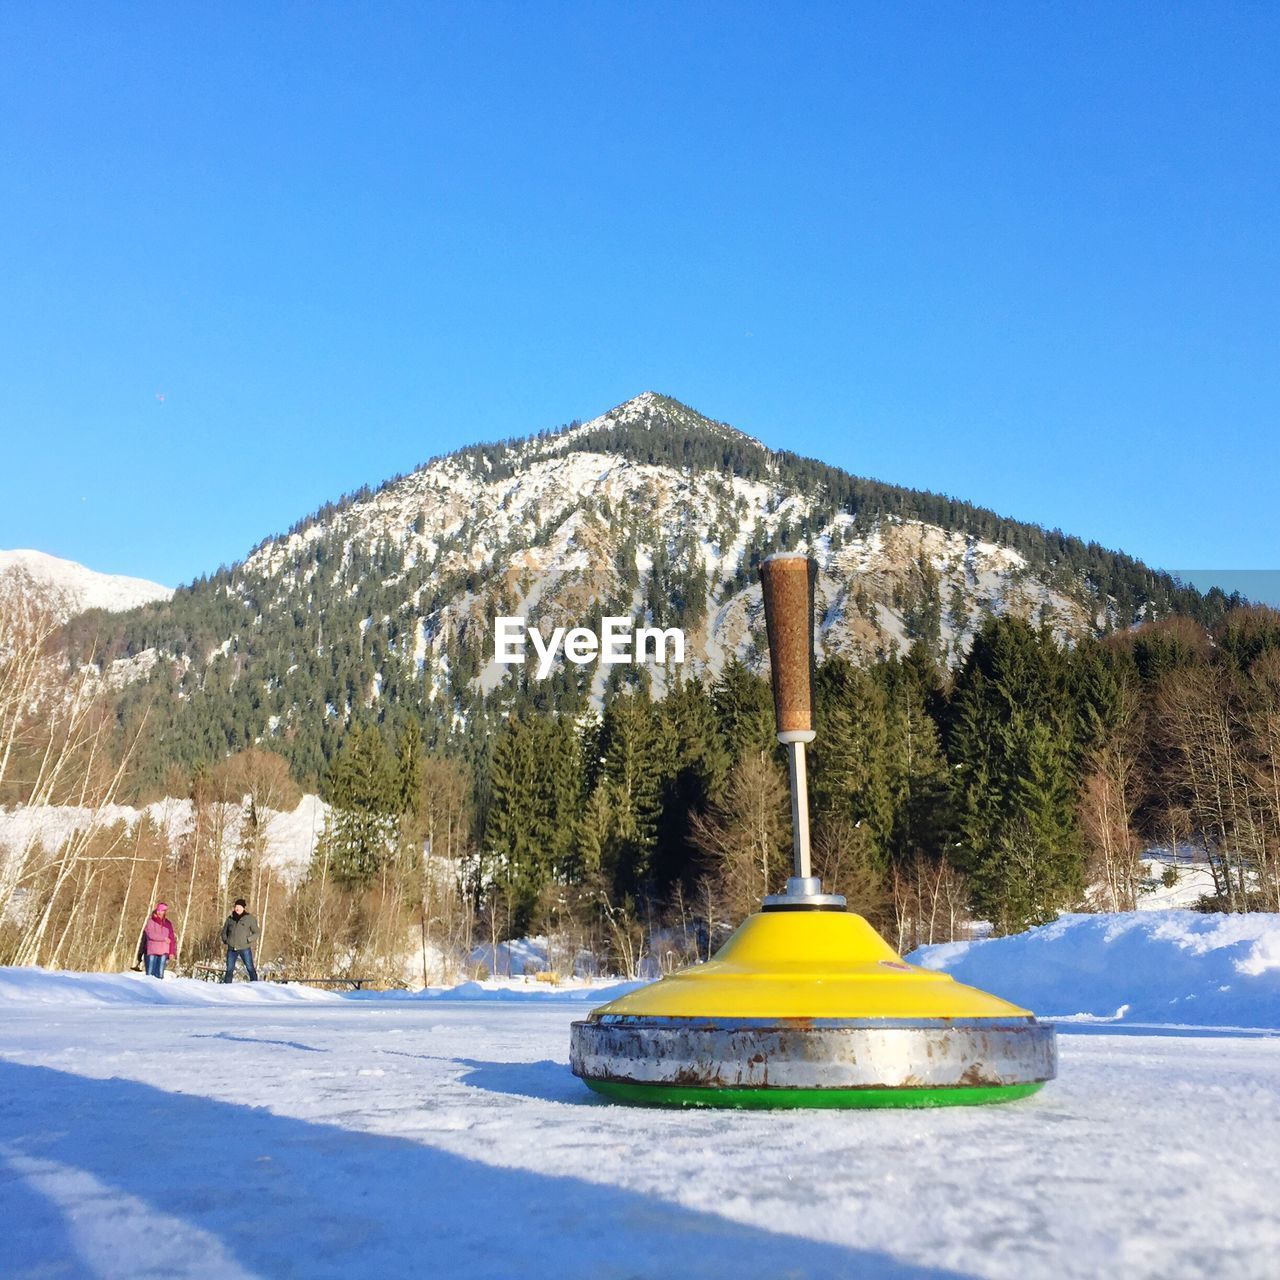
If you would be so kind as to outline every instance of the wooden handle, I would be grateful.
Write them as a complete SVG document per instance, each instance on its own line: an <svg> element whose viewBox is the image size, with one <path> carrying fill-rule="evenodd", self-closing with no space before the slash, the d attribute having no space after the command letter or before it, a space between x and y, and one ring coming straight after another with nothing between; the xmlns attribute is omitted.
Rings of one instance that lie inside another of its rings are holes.
<svg viewBox="0 0 1280 1280"><path fill-rule="evenodd" d="M783 553L767 557L760 568L771 662L771 673L779 740L783 742L808 742L814 739L813 681L814 652L813 623L815 564L801 553Z"/></svg>

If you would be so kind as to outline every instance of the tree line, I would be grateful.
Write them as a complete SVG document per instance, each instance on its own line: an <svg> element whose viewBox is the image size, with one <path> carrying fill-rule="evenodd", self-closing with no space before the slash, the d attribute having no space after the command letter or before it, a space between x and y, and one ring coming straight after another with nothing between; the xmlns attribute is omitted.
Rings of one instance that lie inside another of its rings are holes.
<svg viewBox="0 0 1280 1280"><path fill-rule="evenodd" d="M161 891L191 916L191 937L211 936L232 890L273 896L277 944L289 963L332 968L375 963L394 973L414 941L424 972L487 941L539 931L565 939L564 953L627 969L658 943L678 958L701 954L787 876L790 844L787 792L767 682L733 661L711 682L676 679L660 701L640 682L613 681L598 715L585 699L570 713L534 698L494 722L472 757L441 751L417 716L404 712L396 725L354 722L339 739L320 786L331 812L305 876L287 885L264 863L264 824L300 794L286 759L255 745L167 778L165 792L191 799L192 825L177 841L144 823L128 832L102 823L47 849L30 842L0 859L0 962L76 963L120 955L139 904ZM832 657L816 670L817 729L810 770L816 870L902 948L952 935L976 916L1005 933L1051 918L1063 908L1131 910L1142 888L1141 851L1152 845L1201 860L1214 878L1213 908L1280 910L1280 613L1254 608L1233 610L1211 629L1182 616L1064 647L1049 632L1014 617L989 617L957 670L937 666L927 644L866 668ZM0 652L0 791L6 802L104 806L121 795L134 759L100 694L59 662L53 625L28 607L7 620ZM227 823L236 823L238 858L228 859Z"/></svg>
<svg viewBox="0 0 1280 1280"><path fill-rule="evenodd" d="M989 618L954 674L936 666L924 645L865 669L836 656L818 666L816 681L817 740L810 751L815 869L903 946L930 940L975 916L1005 933L1051 919L1064 908L1132 910L1142 887L1141 852L1153 844L1208 865L1217 888L1209 905L1228 910L1280 908L1280 614L1263 608L1234 611L1211 631L1184 617L1064 648L1049 632L1012 617ZM713 682L679 680L659 702L637 687L615 686L598 717L524 708L495 727L486 754L471 767L453 761L452 785L470 792L466 826L452 852L467 895L501 936L548 929L565 919L652 929L661 922L697 920L703 932L739 919L789 874L790 830L784 759L775 741L769 685L736 661ZM397 858L397 821L420 822L410 797L422 795L420 737L410 728L394 745L374 730L351 734L336 758L329 785L334 822L325 856L338 879L368 883Z"/></svg>

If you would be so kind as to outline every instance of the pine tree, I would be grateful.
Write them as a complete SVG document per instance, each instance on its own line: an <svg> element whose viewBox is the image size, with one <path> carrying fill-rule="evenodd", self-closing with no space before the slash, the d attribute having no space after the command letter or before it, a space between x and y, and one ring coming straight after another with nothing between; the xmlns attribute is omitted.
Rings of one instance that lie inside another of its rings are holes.
<svg viewBox="0 0 1280 1280"><path fill-rule="evenodd" d="M957 864L970 875L975 908L1007 932L1041 920L1070 900L1080 881L1080 857L1075 825L1080 776L1073 728L1075 707L1069 687L1067 659L1049 635L1013 618L994 618L984 624L959 675L950 710L949 756L953 766L958 831Z"/></svg>
<svg viewBox="0 0 1280 1280"><path fill-rule="evenodd" d="M654 864L655 895L666 900L677 884L687 893L693 890L704 869L700 851L691 838L690 819L693 814L705 810L722 787L732 759L721 734L712 697L702 681L696 678L677 683L658 710L673 745L674 753L669 770L663 776Z"/></svg>
<svg viewBox="0 0 1280 1280"><path fill-rule="evenodd" d="M622 692L611 699L605 710L601 731L603 777L612 807L611 835L603 854L602 867L617 897L634 896L650 889L661 808L662 782L673 756L670 738L647 696Z"/></svg>
<svg viewBox="0 0 1280 1280"><path fill-rule="evenodd" d="M887 863L894 822L894 800L890 773L888 700L883 687L870 671L853 667L847 660L836 655L818 668L815 694L818 736L811 751L812 761L811 795L815 819L844 820L856 827L865 826L880 864Z"/></svg>
<svg viewBox="0 0 1280 1280"><path fill-rule="evenodd" d="M327 854L334 876L341 881L364 885L373 880L394 850L398 832L399 800L395 762L378 729L354 727L347 736L331 767L327 795L333 810Z"/></svg>
<svg viewBox="0 0 1280 1280"><path fill-rule="evenodd" d="M765 755L773 753L776 747L776 728L773 701L768 681L756 676L737 658L733 657L724 666L712 689L712 699L722 739L732 761L736 762L746 754Z"/></svg>
<svg viewBox="0 0 1280 1280"><path fill-rule="evenodd" d="M580 877L584 883L594 880L600 872L612 830L612 807L607 783L602 781L589 792L575 830L575 858Z"/></svg>
<svg viewBox="0 0 1280 1280"><path fill-rule="evenodd" d="M939 728L927 708L930 673L911 661L891 659L875 670L876 679L885 686L887 698L889 786L894 809L888 849L893 860L906 861L920 855L936 860L947 855L953 822L949 764L942 750Z"/></svg>
<svg viewBox="0 0 1280 1280"><path fill-rule="evenodd" d="M485 833L486 850L497 859L497 875L506 894L514 929L521 932L531 924L544 887L554 880L572 880L579 874L578 841L582 788L580 747L570 721L528 714L510 717L495 736L489 774L489 789Z"/></svg>
<svg viewBox="0 0 1280 1280"><path fill-rule="evenodd" d="M517 928L526 923L548 874L544 852L536 832L541 825L536 748L532 726L524 718L510 717L494 737L489 775L489 795L484 840L486 851L497 859L497 876L511 898Z"/></svg>
<svg viewBox="0 0 1280 1280"><path fill-rule="evenodd" d="M417 815L421 804L424 773L424 760L421 729L418 719L410 715L400 736L396 775L396 800L398 814Z"/></svg>

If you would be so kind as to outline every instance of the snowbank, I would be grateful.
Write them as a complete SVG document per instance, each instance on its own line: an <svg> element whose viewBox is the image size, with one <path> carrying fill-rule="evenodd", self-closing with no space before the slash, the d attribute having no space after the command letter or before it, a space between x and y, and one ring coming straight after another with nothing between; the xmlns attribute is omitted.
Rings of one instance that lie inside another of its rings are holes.
<svg viewBox="0 0 1280 1280"><path fill-rule="evenodd" d="M495 945L486 943L475 946L470 953L469 959L473 966L484 971L493 978L516 978L531 977L560 968L565 958L563 944L558 943L553 946L552 940L542 934L499 942ZM582 949L574 958L575 982L589 982L598 978L598 961L589 950ZM553 964L553 950L558 963Z"/></svg>
<svg viewBox="0 0 1280 1280"><path fill-rule="evenodd" d="M225 984L169 977L161 981L137 973L109 974L54 971L35 968L0 967L0 1008L35 1005L161 1005L185 1007L196 1005L252 1005L341 1000L338 994L309 987L266 982Z"/></svg>
<svg viewBox="0 0 1280 1280"><path fill-rule="evenodd" d="M960 981L990 991L1036 1011L1039 1016L1068 1021L1280 1029L1280 915L1260 913L1236 915L1167 911L1093 915L1066 915L1055 922L1018 935L920 948L908 958L912 964L947 972Z"/></svg>
<svg viewBox="0 0 1280 1280"><path fill-rule="evenodd" d="M514 977L535 974L548 969L548 940L542 935L498 942L496 946L486 943L474 947L469 957L473 965L481 966L493 975Z"/></svg>
<svg viewBox="0 0 1280 1280"><path fill-rule="evenodd" d="M1033 1009L1040 1016L1061 1021L1280 1029L1280 914L1230 915L1169 911L1105 915L1070 915L1021 935L921 948L907 959ZM545 1002L605 1003L643 984L613 980L579 980L554 985L518 978L496 978L416 991L335 992L266 982L225 985L182 979L153 980L139 974L89 974L0 967L0 1007L30 1005L204 1005L350 1001Z"/></svg>
<svg viewBox="0 0 1280 1280"><path fill-rule="evenodd" d="M466 982L450 988L436 987L418 991L335 991L300 985L269 982L225 984L169 977L159 981L138 973L89 973L0 966L0 1008L37 1005L105 1006L112 1005L160 1005L182 1007L205 1005L253 1005L304 1002L431 1000L460 1001L573 1001L603 1003L644 984L634 982L598 981L555 986L500 979Z"/></svg>
<svg viewBox="0 0 1280 1280"><path fill-rule="evenodd" d="M582 981L557 985L520 983L515 981L485 980L466 982L451 988L430 988L414 992L387 992L351 993L349 998L382 999L391 998L460 1001L582 1001L597 1004L605 1003L647 984L636 981Z"/></svg>

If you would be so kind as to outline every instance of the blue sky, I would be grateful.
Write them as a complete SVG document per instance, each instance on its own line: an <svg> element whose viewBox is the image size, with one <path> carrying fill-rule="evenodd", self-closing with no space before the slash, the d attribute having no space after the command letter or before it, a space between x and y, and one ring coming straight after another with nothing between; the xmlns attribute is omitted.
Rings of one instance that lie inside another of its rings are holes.
<svg viewBox="0 0 1280 1280"><path fill-rule="evenodd" d="M585 419L647 388L671 394L766 441L897 483L936 489L1124 549L1164 568L1276 569L1280 442L1280 6L1214 4L66 4L29 0L0 7L0 547L34 547L102 569L177 583L230 561L325 501L461 445Z"/></svg>

